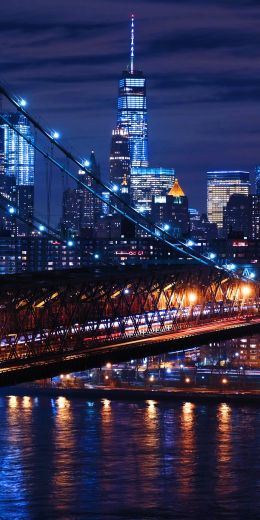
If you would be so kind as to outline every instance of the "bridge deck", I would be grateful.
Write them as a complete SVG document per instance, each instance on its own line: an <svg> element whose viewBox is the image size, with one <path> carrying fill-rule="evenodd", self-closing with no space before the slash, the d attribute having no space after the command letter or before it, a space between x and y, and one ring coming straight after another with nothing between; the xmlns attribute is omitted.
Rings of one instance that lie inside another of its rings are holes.
<svg viewBox="0 0 260 520"><path fill-rule="evenodd" d="M255 318L246 322L245 318L228 320L224 323L221 321L205 324L177 332L159 333L153 336L128 339L118 342L106 342L101 345L94 347L82 349L77 352L57 353L41 359L37 359L13 361L11 365L0 369L0 386L10 385L46 377L53 377L61 373L67 373L73 371L79 371L99 366L108 361L116 361L129 360L133 356L141 358L151 355L155 355L160 353L193 347L205 344L210 341L219 341L255 333L260 332L260 318Z"/></svg>

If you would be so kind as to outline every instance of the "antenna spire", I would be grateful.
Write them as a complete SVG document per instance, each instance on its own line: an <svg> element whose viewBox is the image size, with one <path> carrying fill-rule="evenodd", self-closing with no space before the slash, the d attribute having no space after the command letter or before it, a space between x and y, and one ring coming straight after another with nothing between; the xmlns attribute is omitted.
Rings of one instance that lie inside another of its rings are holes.
<svg viewBox="0 0 260 520"><path fill-rule="evenodd" d="M131 44L130 61L130 71L132 75L134 71L134 14L132 14L131 19Z"/></svg>

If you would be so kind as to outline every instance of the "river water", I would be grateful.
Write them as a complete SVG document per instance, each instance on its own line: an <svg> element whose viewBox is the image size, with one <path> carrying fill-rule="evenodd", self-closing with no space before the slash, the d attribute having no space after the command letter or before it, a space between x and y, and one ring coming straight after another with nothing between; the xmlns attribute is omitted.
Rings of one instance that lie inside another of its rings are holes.
<svg viewBox="0 0 260 520"><path fill-rule="evenodd" d="M224 403L203 405L186 402L168 404L151 401L134 403L103 400L91 401L74 398L24 397L9 396L0 398L0 455L1 465L0 494L0 520L85 519L91 520L140 519L222 519L253 520L260 517L260 409L252 406L235 406Z"/></svg>

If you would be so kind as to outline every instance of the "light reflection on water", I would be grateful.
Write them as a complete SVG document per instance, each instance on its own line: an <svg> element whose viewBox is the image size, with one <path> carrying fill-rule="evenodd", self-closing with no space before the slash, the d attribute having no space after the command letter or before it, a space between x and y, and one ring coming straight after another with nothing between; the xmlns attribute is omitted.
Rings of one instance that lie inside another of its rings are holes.
<svg viewBox="0 0 260 520"><path fill-rule="evenodd" d="M90 401L61 397L53 399L8 396L0 398L0 449L1 471L0 488L1 520L68 519L84 518L93 519L136 519L192 518L196 520L204 516L211 519L225 518L230 519L259 518L260 413L256 407L237 407L223 403L215 405L198 405L188 402L167 404L152 400L139 403L116 402L108 400Z"/></svg>

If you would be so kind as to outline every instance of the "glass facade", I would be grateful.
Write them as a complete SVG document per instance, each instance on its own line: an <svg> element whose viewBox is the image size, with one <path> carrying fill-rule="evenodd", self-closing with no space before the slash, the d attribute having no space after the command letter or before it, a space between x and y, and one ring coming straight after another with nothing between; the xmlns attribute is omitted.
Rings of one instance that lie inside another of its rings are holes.
<svg viewBox="0 0 260 520"><path fill-rule="evenodd" d="M149 168L133 167L131 170L131 175L130 192L132 204L138 212L151 214L152 203L153 197L157 197L162 195L166 195L172 186L174 181L175 173L175 169L155 168Z"/></svg>
<svg viewBox="0 0 260 520"><path fill-rule="evenodd" d="M0 191L5 198L9 199L10 203L16 207L18 212L27 222L31 222L33 218L34 202L34 183L35 161L35 152L33 146L29 144L26 140L7 124L5 123L0 125ZM3 115L19 132L31 141L33 141L33 136L29 122L23 114L15 113L8 113ZM20 235L26 234L29 230L27 225L19 221L9 217L3 212L0 217L0 226L4 229Z"/></svg>
<svg viewBox="0 0 260 520"><path fill-rule="evenodd" d="M207 214L209 222L216 224L219 229L223 229L223 212L232 194L239 194L248 196L250 187L249 172L241 171L211 171L207 173Z"/></svg>
<svg viewBox="0 0 260 520"><path fill-rule="evenodd" d="M130 163L129 144L128 135L127 131L122 128L116 128L112 133L112 137L110 157L109 166L110 180L111 184L115 185L120 188L125 178L128 185L129 184L130 176Z"/></svg>
<svg viewBox="0 0 260 520"><path fill-rule="evenodd" d="M128 135L130 152L131 166L142 167L148 166L148 143L147 120L146 87L146 80L143 76L143 72L134 70L132 73L128 71L123 71L123 76L119 82L118 108L117 117L117 126L126 130Z"/></svg>
<svg viewBox="0 0 260 520"><path fill-rule="evenodd" d="M76 189L68 188L63 195L63 212L61 226L65 234L75 233L78 234L84 230L89 230L93 231L96 219L101 211L102 202L98 199L89 191L80 184L79 183ZM98 183L83 170L78 170L78 179L86 185L97 191L99 191ZM100 170L96 160L94 152L92 151L90 156L88 169L99 179L100 177Z"/></svg>
<svg viewBox="0 0 260 520"><path fill-rule="evenodd" d="M16 180L16 185L34 185L34 162L35 154L33 146L30 145L10 127L6 123L0 126L3 130L3 147L5 167L5 175L10 176L14 176ZM5 118L8 118L11 124L15 126L19 132L31 140L33 140L33 136L31 130L29 122L23 114L11 113L9 114L5 114Z"/></svg>
<svg viewBox="0 0 260 520"><path fill-rule="evenodd" d="M252 195L250 196L251 216L251 238L256 240L260 240L260 194L258 195Z"/></svg>
<svg viewBox="0 0 260 520"><path fill-rule="evenodd" d="M256 194L259 195L260 195L260 165L257 165L255 169L256 177Z"/></svg>

